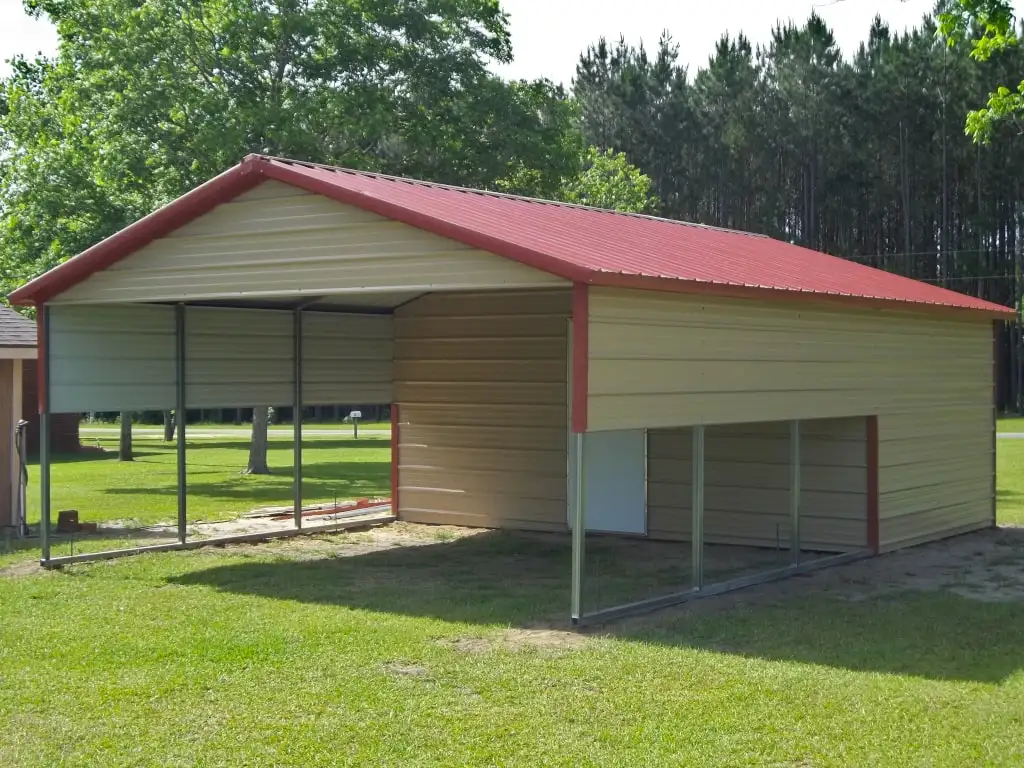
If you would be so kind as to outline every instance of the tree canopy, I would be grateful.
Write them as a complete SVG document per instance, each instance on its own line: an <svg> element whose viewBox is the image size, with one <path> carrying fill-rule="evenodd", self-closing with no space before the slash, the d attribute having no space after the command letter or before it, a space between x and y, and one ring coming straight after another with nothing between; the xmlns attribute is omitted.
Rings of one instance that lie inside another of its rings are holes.
<svg viewBox="0 0 1024 768"><path fill-rule="evenodd" d="M1016 32L1014 10L1010 0L955 0L940 16L940 34L953 46L977 33L971 40L971 57L980 62L986 62L994 55L1019 45L1019 39ZM1000 86L988 95L987 107L971 110L967 115L966 132L980 142L990 142L996 122L1003 120L1015 122L1019 131L1024 129L1024 78L1014 87Z"/></svg>

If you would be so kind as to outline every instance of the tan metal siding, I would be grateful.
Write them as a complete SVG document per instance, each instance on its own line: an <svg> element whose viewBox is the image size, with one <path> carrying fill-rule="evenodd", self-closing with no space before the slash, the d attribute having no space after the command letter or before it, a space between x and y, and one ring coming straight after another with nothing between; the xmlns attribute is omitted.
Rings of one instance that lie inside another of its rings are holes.
<svg viewBox="0 0 1024 768"><path fill-rule="evenodd" d="M391 316L353 315L330 313L303 313L303 400L305 405L320 405L342 403L386 404L392 402L393 358L393 320Z"/></svg>
<svg viewBox="0 0 1024 768"><path fill-rule="evenodd" d="M707 542L789 548L789 425L782 422L708 427L705 439L705 537ZM801 427L801 526L804 548L828 551L842 551L866 547L867 530L866 420L853 418L802 422ZM651 538L689 539L691 527L692 432L690 428L650 429L648 451L648 525Z"/></svg>
<svg viewBox="0 0 1024 768"><path fill-rule="evenodd" d="M566 332L571 300L569 291L429 295L397 310L395 321L395 399L400 406L399 490L400 518L420 522L562 530L566 528Z"/></svg>
<svg viewBox="0 0 1024 768"><path fill-rule="evenodd" d="M55 413L80 413L92 411L157 410L173 408L175 400L175 364L174 309L166 306L115 306L93 307L56 305L49 308L49 340L50 410Z"/></svg>
<svg viewBox="0 0 1024 768"><path fill-rule="evenodd" d="M842 417L875 414L879 415L880 536L883 550L990 524L992 487L992 345L990 323L893 312L840 310L607 289L591 289L588 420L591 430Z"/></svg>
<svg viewBox="0 0 1024 768"><path fill-rule="evenodd" d="M291 312L281 311L188 307L185 316L186 342L186 402L189 408L204 408L288 405L293 402L293 317Z"/></svg>
<svg viewBox="0 0 1024 768"><path fill-rule="evenodd" d="M225 204L57 296L53 302L130 302L301 295L333 295L367 290L424 292L451 289L484 289L563 285L565 281L521 264L356 208L274 181L269 181Z"/></svg>
<svg viewBox="0 0 1024 768"><path fill-rule="evenodd" d="M190 408L266 405L291 405L293 397L294 314L290 311L188 307L186 311L186 398ZM392 398L392 317L305 312L303 316L303 400L308 406L343 402L370 403L390 403Z"/></svg>

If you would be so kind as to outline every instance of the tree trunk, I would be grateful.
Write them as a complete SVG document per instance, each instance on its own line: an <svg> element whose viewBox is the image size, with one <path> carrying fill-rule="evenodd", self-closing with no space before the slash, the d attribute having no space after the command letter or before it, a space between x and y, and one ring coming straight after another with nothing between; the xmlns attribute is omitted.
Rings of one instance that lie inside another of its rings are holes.
<svg viewBox="0 0 1024 768"><path fill-rule="evenodd" d="M120 417L120 433L118 461L133 461L132 430L132 414L129 412L121 412Z"/></svg>
<svg viewBox="0 0 1024 768"><path fill-rule="evenodd" d="M163 412L163 423L164 433L163 438L166 443L174 440L177 417L177 413L168 410Z"/></svg>
<svg viewBox="0 0 1024 768"><path fill-rule="evenodd" d="M260 406L253 409L252 431L248 464L244 474L270 474L267 462L268 422L268 407Z"/></svg>

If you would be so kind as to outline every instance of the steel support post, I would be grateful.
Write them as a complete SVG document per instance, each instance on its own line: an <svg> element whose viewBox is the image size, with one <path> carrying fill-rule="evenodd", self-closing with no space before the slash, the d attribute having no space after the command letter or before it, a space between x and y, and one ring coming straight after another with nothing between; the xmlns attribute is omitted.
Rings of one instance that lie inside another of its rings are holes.
<svg viewBox="0 0 1024 768"><path fill-rule="evenodd" d="M41 563L45 566L51 559L50 525L51 519L51 427L50 402L50 317L49 308L44 305L38 307L38 317L40 341L38 348L39 359L37 369L39 377L38 385L39 389L38 399L40 404L39 443L41 509L40 531Z"/></svg>
<svg viewBox="0 0 1024 768"><path fill-rule="evenodd" d="M296 308L294 312L293 331L293 499L294 528L300 531L302 527L302 507L303 503L302 484L302 409L303 405L302 390L303 333L302 324L303 316L301 308Z"/></svg>
<svg viewBox="0 0 1024 768"><path fill-rule="evenodd" d="M701 590L704 585L704 501L705 429L703 425L693 426L692 475L692 522L691 526L692 564L692 589Z"/></svg>
<svg viewBox="0 0 1024 768"><path fill-rule="evenodd" d="M50 437L51 429L51 419L48 411L43 411L40 415L39 430L40 428L39 443L41 514L40 529L41 563L45 565L51 559L50 548L50 522L51 518L50 489L51 441Z"/></svg>
<svg viewBox="0 0 1024 768"><path fill-rule="evenodd" d="M187 462L186 439L186 346L185 323L185 305L180 303L175 306L175 348L176 384L175 415L177 438L177 529L179 543L185 543L187 536Z"/></svg>
<svg viewBox="0 0 1024 768"><path fill-rule="evenodd" d="M584 464L585 433L576 433L572 436L575 441L575 460L573 468L573 481L574 487L572 517L571 610L571 624L578 625L582 615L582 594L584 578L585 540L585 489Z"/></svg>
<svg viewBox="0 0 1024 768"><path fill-rule="evenodd" d="M799 420L792 420L790 424L790 537L791 563L799 566L801 558L801 527L800 512L801 490L801 445L800 424Z"/></svg>

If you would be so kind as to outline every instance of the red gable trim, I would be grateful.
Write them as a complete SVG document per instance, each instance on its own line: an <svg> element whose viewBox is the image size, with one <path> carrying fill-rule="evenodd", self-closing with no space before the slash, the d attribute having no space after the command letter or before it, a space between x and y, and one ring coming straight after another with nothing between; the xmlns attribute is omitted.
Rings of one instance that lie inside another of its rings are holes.
<svg viewBox="0 0 1024 768"><path fill-rule="evenodd" d="M208 212L220 204L230 200L256 186L261 180L259 168L247 158L243 163L228 170L100 242L16 290L8 297L11 303L17 305L41 304L81 282L93 274L109 267L153 241L166 235Z"/></svg>
<svg viewBox="0 0 1024 768"><path fill-rule="evenodd" d="M441 217L408 208L380 196L345 187L320 174L337 171L281 161L252 154L236 166L94 246L10 294L11 303L39 305L148 244L256 186L265 179L273 179L502 256L575 283L714 296L854 305L878 308L1004 319L1015 314L1013 310L984 302L969 306L808 291L789 290L772 287L611 272L578 265L491 234L484 233Z"/></svg>

